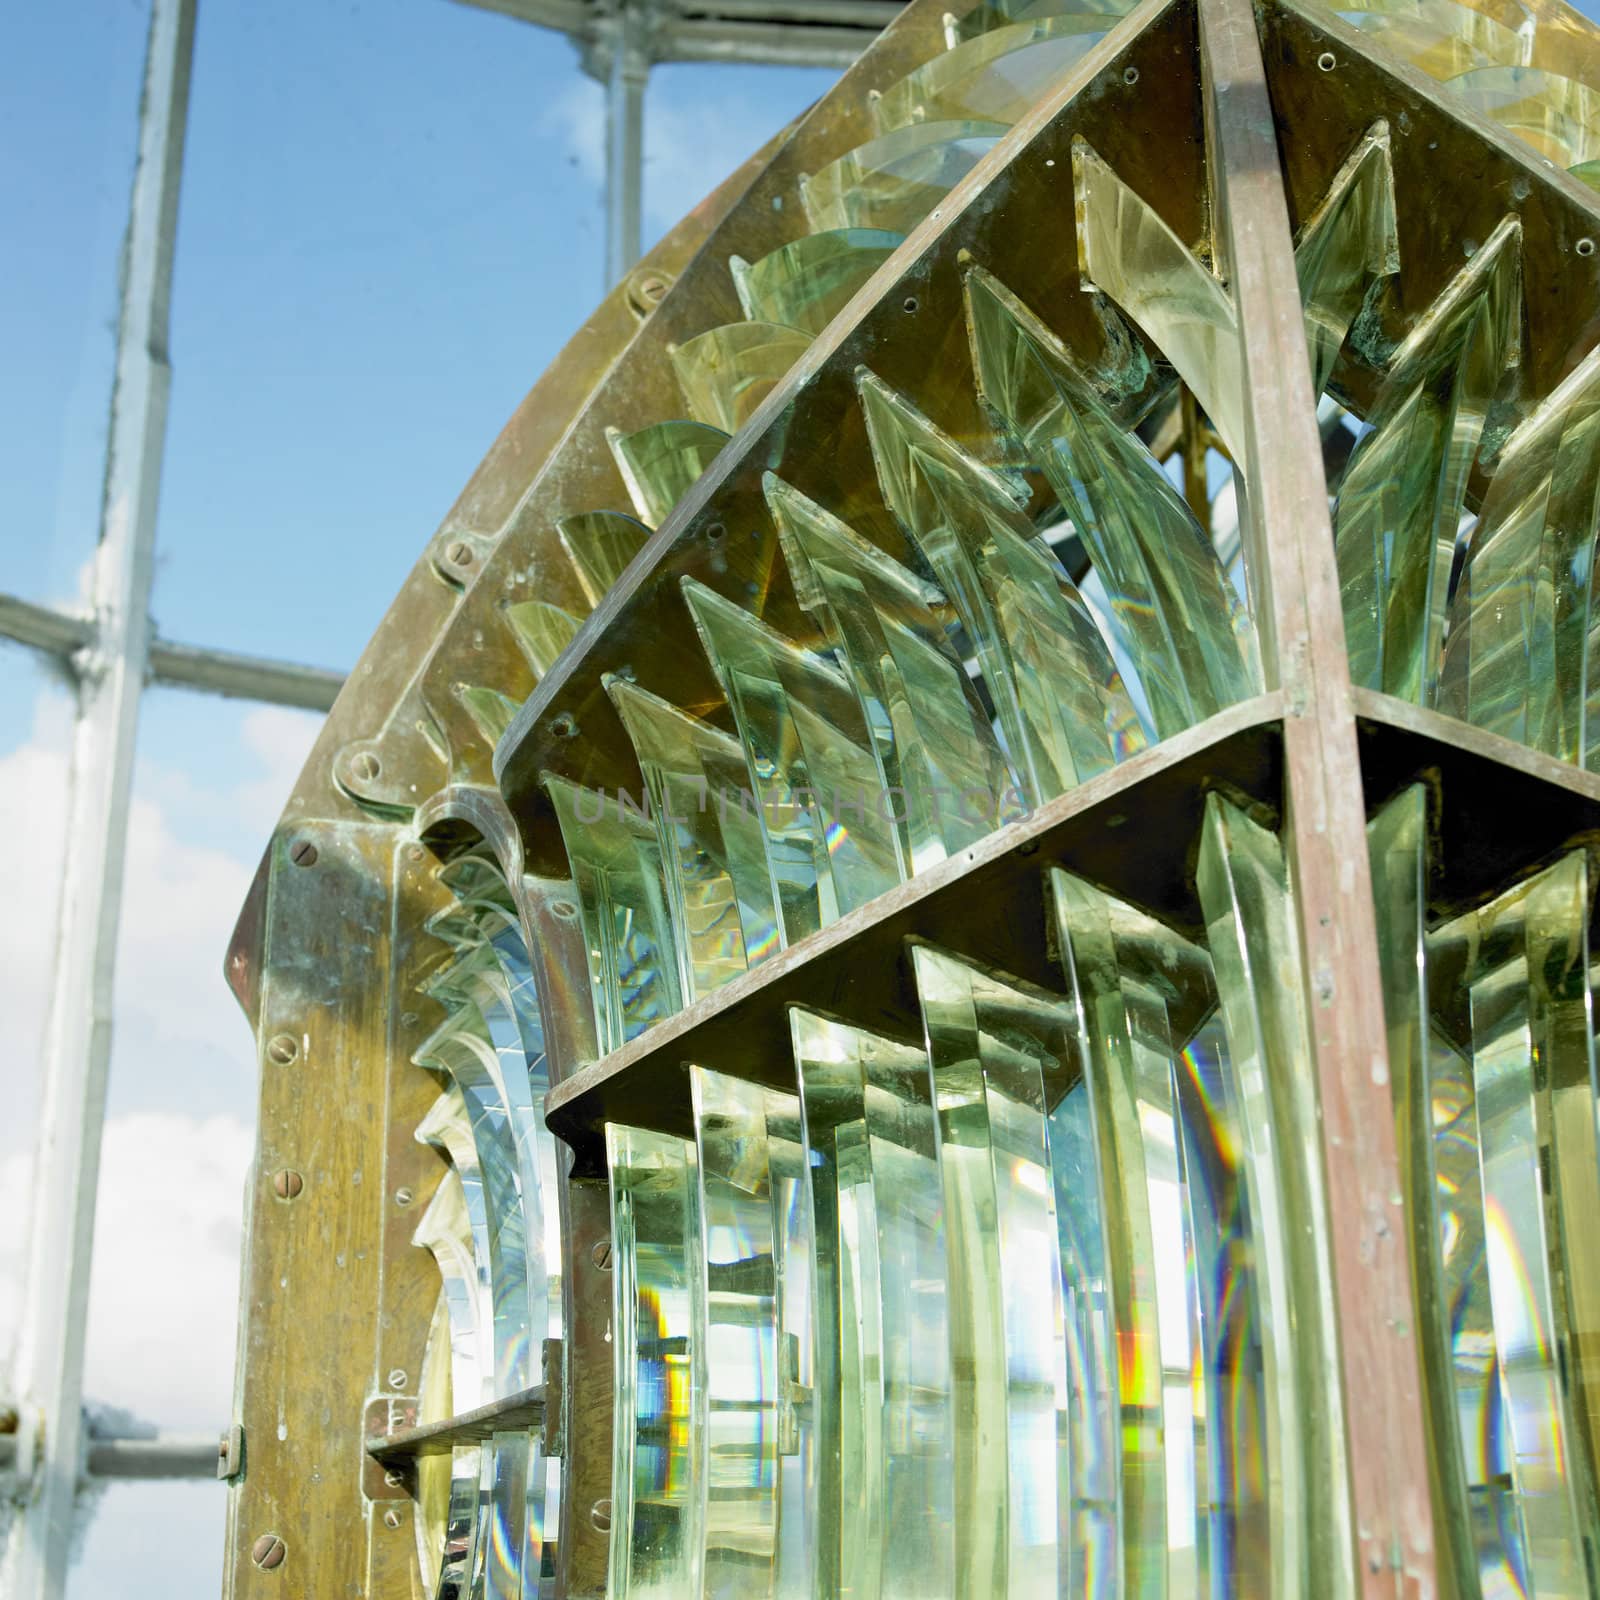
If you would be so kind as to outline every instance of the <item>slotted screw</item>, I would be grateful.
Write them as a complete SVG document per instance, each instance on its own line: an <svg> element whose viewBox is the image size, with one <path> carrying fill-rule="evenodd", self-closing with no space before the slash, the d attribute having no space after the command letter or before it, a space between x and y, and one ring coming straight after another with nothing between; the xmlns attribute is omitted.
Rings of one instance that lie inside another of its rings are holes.
<svg viewBox="0 0 1600 1600"><path fill-rule="evenodd" d="M251 1549L251 1559L258 1568L269 1570L275 1569L282 1564L286 1556L286 1546L284 1541L274 1533L266 1533L257 1539Z"/></svg>

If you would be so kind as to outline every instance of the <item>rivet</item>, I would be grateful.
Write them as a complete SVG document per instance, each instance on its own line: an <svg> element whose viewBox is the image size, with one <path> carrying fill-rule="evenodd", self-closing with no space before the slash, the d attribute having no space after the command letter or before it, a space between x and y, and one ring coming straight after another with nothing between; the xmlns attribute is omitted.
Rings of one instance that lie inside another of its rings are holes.
<svg viewBox="0 0 1600 1600"><path fill-rule="evenodd" d="M471 547L463 541L459 540L451 543L446 552L446 558L450 564L463 567L472 565L474 558L474 553Z"/></svg>
<svg viewBox="0 0 1600 1600"><path fill-rule="evenodd" d="M1578 255L1585 257L1593 255L1595 251L1595 241L1589 237L1582 237L1577 242L1575 248Z"/></svg>
<svg viewBox="0 0 1600 1600"><path fill-rule="evenodd" d="M279 1199L285 1201L292 1201L300 1195L303 1189L303 1177L291 1169L284 1169L275 1174L273 1180L274 1192Z"/></svg>
<svg viewBox="0 0 1600 1600"><path fill-rule="evenodd" d="M298 866L307 867L313 866L319 857L316 846L309 840L302 839L296 841L291 847L289 852L291 861Z"/></svg>
<svg viewBox="0 0 1600 1600"><path fill-rule="evenodd" d="M382 1520L385 1526L392 1530L401 1527L402 1519L399 1511L392 1507L384 1512Z"/></svg>
<svg viewBox="0 0 1600 1600"><path fill-rule="evenodd" d="M706 538L712 542L719 542L726 537L726 529L722 523L718 522L709 525L706 530Z"/></svg>
<svg viewBox="0 0 1600 1600"><path fill-rule="evenodd" d="M612 1512L612 1500L605 1498L594 1502L590 1509L590 1518L592 1526L599 1532L608 1532L611 1526Z"/></svg>
<svg viewBox="0 0 1600 1600"><path fill-rule="evenodd" d="M351 773L358 781L369 782L377 778L381 772L381 762L373 753L364 751L355 755L350 764Z"/></svg>
<svg viewBox="0 0 1600 1600"><path fill-rule="evenodd" d="M1132 87L1139 81L1139 68L1130 65L1123 71L1123 81L1127 86Z"/></svg>
<svg viewBox="0 0 1600 1600"><path fill-rule="evenodd" d="M607 1238L596 1242L591 1251L591 1258L597 1268L602 1271L610 1271L612 1267L613 1252L611 1239Z"/></svg>
<svg viewBox="0 0 1600 1600"><path fill-rule="evenodd" d="M1337 59L1331 51L1324 51L1317 59L1317 67L1324 72L1330 72L1336 69Z"/></svg>
<svg viewBox="0 0 1600 1600"><path fill-rule="evenodd" d="M395 1192L395 1203L402 1208L412 1205L414 1198L414 1191L408 1186L403 1186Z"/></svg>
<svg viewBox="0 0 1600 1600"><path fill-rule="evenodd" d="M291 1064L297 1059L299 1052L298 1042L288 1033L279 1033L270 1040L267 1047L267 1053L270 1060L277 1065L284 1066Z"/></svg>
<svg viewBox="0 0 1600 1600"><path fill-rule="evenodd" d="M905 299L903 303L903 310L909 314L913 314L917 312L919 308L919 302L916 297L910 296Z"/></svg>
<svg viewBox="0 0 1600 1600"><path fill-rule="evenodd" d="M266 1533L257 1539L251 1548L251 1559L257 1567L267 1570L275 1569L282 1564L286 1556L286 1545L280 1537L273 1533Z"/></svg>

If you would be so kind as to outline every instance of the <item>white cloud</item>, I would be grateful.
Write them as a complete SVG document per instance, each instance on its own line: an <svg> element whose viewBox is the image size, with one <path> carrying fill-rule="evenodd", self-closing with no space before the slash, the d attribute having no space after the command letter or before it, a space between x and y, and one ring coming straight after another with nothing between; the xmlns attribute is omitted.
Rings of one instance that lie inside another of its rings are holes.
<svg viewBox="0 0 1600 1600"><path fill-rule="evenodd" d="M225 1423L231 1402L243 1188L253 1142L252 1129L236 1118L221 1115L200 1119L179 1113L143 1112L110 1118L105 1127L90 1300L85 1392L172 1431L207 1431ZM19 1149L0 1163L0 1330L15 1326L26 1247L25 1233L31 1152Z"/></svg>
<svg viewBox="0 0 1600 1600"><path fill-rule="evenodd" d="M112 1118L106 1125L90 1303L85 1392L178 1431L202 1431L225 1424L231 1403L244 1183L252 1152L253 1130L239 1119L150 1112Z"/></svg>

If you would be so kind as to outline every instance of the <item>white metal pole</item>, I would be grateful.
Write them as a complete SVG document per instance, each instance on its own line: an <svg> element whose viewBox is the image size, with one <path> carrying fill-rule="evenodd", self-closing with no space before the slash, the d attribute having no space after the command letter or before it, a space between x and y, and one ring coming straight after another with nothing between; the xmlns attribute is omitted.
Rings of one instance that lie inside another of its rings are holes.
<svg viewBox="0 0 1600 1600"><path fill-rule="evenodd" d="M153 553L169 386L168 315L195 20L195 0L153 0L135 173L122 261L122 298L99 542L93 584L94 637L81 654L77 714L71 760L65 869L45 1059L45 1086L37 1140L30 1258L19 1335L16 1376L23 1506L7 1542L0 1592L15 1600L56 1600L64 1593L77 1485L85 1464L82 1389L87 1304L111 1028L113 980L139 699L148 664Z"/></svg>
<svg viewBox="0 0 1600 1600"><path fill-rule="evenodd" d="M639 259L641 244L641 214L644 98L649 74L648 28L636 7L624 5L616 18L607 77L607 168L606 191L607 219L607 288L619 282Z"/></svg>

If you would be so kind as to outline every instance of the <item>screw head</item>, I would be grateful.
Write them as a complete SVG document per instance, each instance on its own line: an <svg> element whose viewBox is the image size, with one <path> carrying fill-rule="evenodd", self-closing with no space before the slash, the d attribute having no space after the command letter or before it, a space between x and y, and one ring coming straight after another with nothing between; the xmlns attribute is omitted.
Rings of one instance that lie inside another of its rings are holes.
<svg viewBox="0 0 1600 1600"><path fill-rule="evenodd" d="M285 1201L292 1201L300 1195L303 1189L303 1178L299 1173L289 1169L284 1169L275 1174L273 1180L274 1192L278 1199Z"/></svg>
<svg viewBox="0 0 1600 1600"><path fill-rule="evenodd" d="M291 1064L297 1059L299 1052L298 1042L288 1033L279 1033L271 1038L267 1046L268 1058L277 1065L284 1066Z"/></svg>
<svg viewBox="0 0 1600 1600"><path fill-rule="evenodd" d="M414 1191L408 1186L403 1186L395 1192L395 1203L401 1207L406 1207L412 1204L414 1199Z"/></svg>
<svg viewBox="0 0 1600 1600"><path fill-rule="evenodd" d="M385 1526L392 1530L401 1527L402 1519L398 1510L391 1508L384 1512L382 1520Z"/></svg>
<svg viewBox="0 0 1600 1600"><path fill-rule="evenodd" d="M596 1242L591 1251L591 1258L598 1269L602 1271L608 1271L612 1270L613 1254L612 1240L606 1238Z"/></svg>
<svg viewBox="0 0 1600 1600"><path fill-rule="evenodd" d="M286 1556L286 1546L284 1541L274 1533L265 1533L257 1539L251 1548L251 1559L257 1567L267 1570L275 1569L282 1564Z"/></svg>
<svg viewBox="0 0 1600 1600"><path fill-rule="evenodd" d="M290 859L294 864L304 867L314 866L318 858L317 848L310 840L302 839L294 842L290 849Z"/></svg>
<svg viewBox="0 0 1600 1600"><path fill-rule="evenodd" d="M599 1532L608 1532L611 1526L612 1516L612 1501L608 1497L594 1502L590 1509L590 1518L592 1526Z"/></svg>
<svg viewBox="0 0 1600 1600"><path fill-rule="evenodd" d="M450 564L461 567L470 566L474 559L474 553L471 547L466 542L458 540L451 543L446 550L446 559Z"/></svg>
<svg viewBox="0 0 1600 1600"><path fill-rule="evenodd" d="M363 782L371 782L379 776L382 770L380 759L370 751L360 751L350 761L350 771L357 780Z"/></svg>

